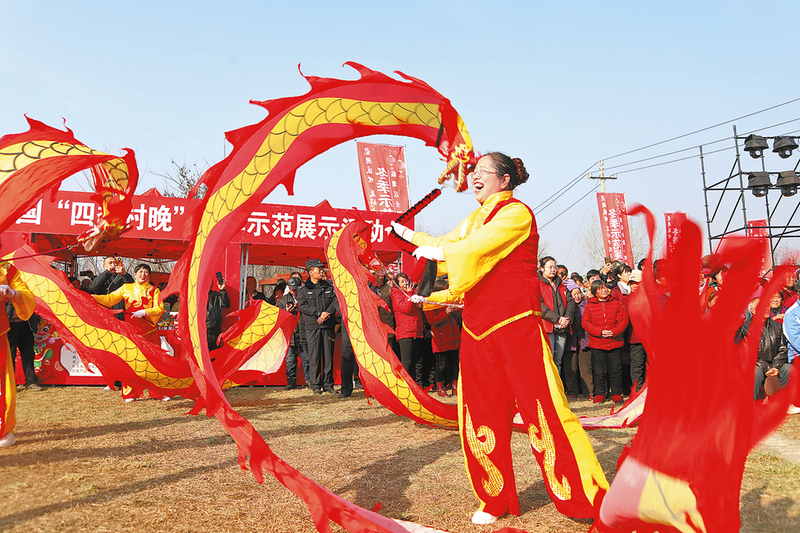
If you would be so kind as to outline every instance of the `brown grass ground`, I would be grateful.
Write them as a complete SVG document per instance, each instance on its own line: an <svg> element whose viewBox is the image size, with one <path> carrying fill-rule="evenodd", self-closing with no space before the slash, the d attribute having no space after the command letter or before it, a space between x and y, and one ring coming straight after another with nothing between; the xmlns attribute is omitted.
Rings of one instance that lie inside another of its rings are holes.
<svg viewBox="0 0 800 533"><path fill-rule="evenodd" d="M185 416L192 403L185 400L123 402L119 396L94 387L52 387L41 393L22 391L18 397L17 445L0 451L0 531L19 532L251 532L315 532L304 503L270 477L262 486L237 466L235 445L214 418ZM227 392L233 406L249 419L278 455L323 486L367 509L381 502L384 515L455 532L487 532L508 526L532 532L585 532L589 523L560 516L548 497L525 435L515 434L513 442L522 516L504 518L492 526L473 526L468 520L477 505L465 475L457 432L421 426L391 413L378 404L368 405L359 389L350 400L339 400L337 395L314 396L306 389L287 392L277 388L244 388ZM741 495L742 531L800 531L800 466L757 450L748 460ZM636 430L598 430L588 433L606 474L613 479L617 458ZM572 404L578 415L598 415L608 410L583 401ZM781 430L787 437L800 438L800 418L797 414Z"/></svg>

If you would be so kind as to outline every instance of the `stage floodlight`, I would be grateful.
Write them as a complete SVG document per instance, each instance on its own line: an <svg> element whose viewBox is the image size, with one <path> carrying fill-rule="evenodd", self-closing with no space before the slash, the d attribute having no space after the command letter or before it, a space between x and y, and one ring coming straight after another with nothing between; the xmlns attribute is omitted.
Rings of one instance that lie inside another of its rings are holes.
<svg viewBox="0 0 800 533"><path fill-rule="evenodd" d="M768 194L768 190L772 184L768 172L753 172L748 175L748 187L756 197L763 197Z"/></svg>
<svg viewBox="0 0 800 533"><path fill-rule="evenodd" d="M744 150L748 152L752 158L756 159L762 157L764 150L768 150L769 146L765 138L762 136L752 134L745 137L745 143Z"/></svg>
<svg viewBox="0 0 800 533"><path fill-rule="evenodd" d="M776 186L780 188L783 196L793 196L797 194L798 186L800 186L800 178L795 171L785 171L779 173L779 176L776 181Z"/></svg>
<svg viewBox="0 0 800 533"><path fill-rule="evenodd" d="M790 137L782 137L778 136L780 137L775 137L773 145L773 152L777 153L782 158L786 159L792 155L792 151L798 148L798 144L796 143L794 138Z"/></svg>

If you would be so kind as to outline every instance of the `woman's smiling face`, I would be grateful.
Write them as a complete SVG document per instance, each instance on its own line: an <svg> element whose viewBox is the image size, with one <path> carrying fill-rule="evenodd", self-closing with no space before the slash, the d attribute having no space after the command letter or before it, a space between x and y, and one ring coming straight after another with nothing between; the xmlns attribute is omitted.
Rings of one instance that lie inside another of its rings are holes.
<svg viewBox="0 0 800 533"><path fill-rule="evenodd" d="M493 194L507 189L510 179L509 175L501 176L497 175L492 158L487 156L479 160L474 171L471 175L473 191L478 202L482 204Z"/></svg>

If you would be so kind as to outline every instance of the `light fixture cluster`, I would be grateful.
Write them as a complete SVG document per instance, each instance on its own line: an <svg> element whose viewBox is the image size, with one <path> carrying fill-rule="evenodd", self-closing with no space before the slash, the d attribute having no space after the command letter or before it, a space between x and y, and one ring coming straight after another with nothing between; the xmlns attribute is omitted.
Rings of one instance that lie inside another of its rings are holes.
<svg viewBox="0 0 800 533"><path fill-rule="evenodd" d="M756 159L762 157L764 150L769 150L769 145L766 139L773 139L773 146L772 151L784 159L789 158L794 150L798 148L796 138L787 136L779 136L769 138L752 134L745 137L745 143L744 150L748 152L752 158Z"/></svg>
<svg viewBox="0 0 800 533"><path fill-rule="evenodd" d="M769 189L773 187L769 172L750 172L748 175L748 187L756 197L763 197L767 195ZM797 192L800 185L800 178L795 171L785 171L777 173L778 177L774 186L780 189L783 196L794 196Z"/></svg>

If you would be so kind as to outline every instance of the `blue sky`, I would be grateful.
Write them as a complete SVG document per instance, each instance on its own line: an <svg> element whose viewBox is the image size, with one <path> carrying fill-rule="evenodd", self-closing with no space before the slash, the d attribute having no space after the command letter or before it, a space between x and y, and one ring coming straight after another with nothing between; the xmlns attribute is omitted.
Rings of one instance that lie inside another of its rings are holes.
<svg viewBox="0 0 800 533"><path fill-rule="evenodd" d="M715 182L728 176L734 162L732 123L620 157L611 157L800 98L794 36L798 7L736 2L417 2L394 3L356 2L64 2L0 0L4 21L0 34L4 76L0 85L0 135L26 130L23 114L61 128L63 118L79 140L96 149L117 153L125 146L135 150L142 175L140 190L164 184L159 174L172 170L171 160L204 168L225 156L224 132L262 120L264 110L247 102L303 94L309 87L296 68L309 75L354 79L355 71L341 65L350 60L387 73L398 70L424 80L449 98L464 119L478 151L500 150L524 160L532 179L518 190L517 197L534 207L605 158L609 173L620 173L606 188L652 208L661 223L665 211L685 210L696 222L705 223L700 159L696 157L633 172L623 171L699 154L697 149L626 166L620 165L704 144L706 153L727 148L704 159L707 177ZM266 201L313 205L326 198L336 207L363 207L354 143L347 143L313 160L298 172L294 198L276 190ZM562 197L535 210L550 253L573 269L585 271L576 240L597 209L593 192L556 219L552 219L592 190L596 182L583 178ZM432 189L442 166L435 151L412 139L378 136L375 141L407 145L412 200ZM471 194L448 193L421 214L420 223L433 234L449 230L477 205ZM784 134L799 131L800 101L735 121L740 133ZM767 155L768 170L791 170L798 157L785 160ZM763 203L748 197L748 217L763 218ZM778 208L791 211L798 202L794 196ZM81 180L69 180L65 189L81 189Z"/></svg>

